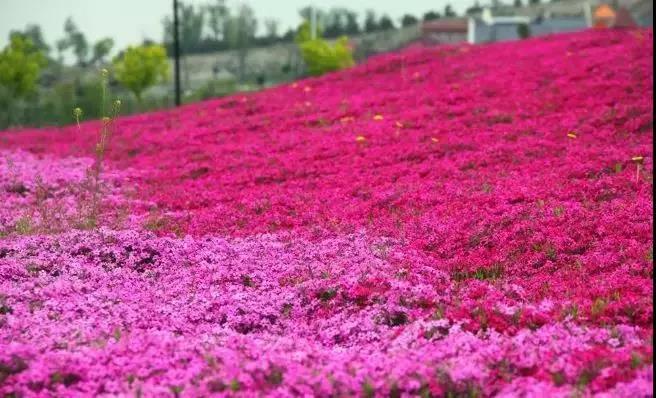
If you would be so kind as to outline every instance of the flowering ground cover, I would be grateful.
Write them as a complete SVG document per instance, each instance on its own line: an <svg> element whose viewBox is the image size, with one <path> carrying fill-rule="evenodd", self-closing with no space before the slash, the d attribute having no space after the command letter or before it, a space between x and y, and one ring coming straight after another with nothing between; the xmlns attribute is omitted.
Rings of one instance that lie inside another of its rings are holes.
<svg viewBox="0 0 656 398"><path fill-rule="evenodd" d="M99 121L64 128L0 132L0 196L0 393L11 396L426 396L652 396L653 383L653 116L653 31L611 29L481 46L416 47L378 57L352 69L267 90L117 120L103 176L102 214L91 229L84 222L85 181Z"/></svg>

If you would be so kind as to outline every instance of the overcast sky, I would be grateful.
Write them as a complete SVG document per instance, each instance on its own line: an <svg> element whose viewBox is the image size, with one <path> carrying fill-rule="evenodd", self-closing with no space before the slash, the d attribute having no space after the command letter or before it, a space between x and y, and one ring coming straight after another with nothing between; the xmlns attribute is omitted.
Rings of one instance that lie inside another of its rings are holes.
<svg viewBox="0 0 656 398"><path fill-rule="evenodd" d="M63 36L63 25L66 18L70 15L91 43L103 37L113 37L116 50L131 44L139 44L145 37L158 41L162 38L162 19L171 12L172 0L0 0L0 49L6 45L9 32L14 29L21 29L31 23L39 24L42 28L46 41L54 48L54 42ZM458 13L462 13L474 0L279 0L227 0L228 6L232 8L242 3L248 4L254 9L258 19L271 18L278 20L280 24L279 32L284 33L288 28L297 26L300 21L298 10L306 5L314 3L319 8L342 7L350 8L362 14L367 9L372 9L381 14L386 13L397 22L401 15L408 13L420 15L426 11L432 9L442 12L448 2ZM213 0L186 0L187 3L204 4ZM480 4L486 4L487 0L482 0Z"/></svg>

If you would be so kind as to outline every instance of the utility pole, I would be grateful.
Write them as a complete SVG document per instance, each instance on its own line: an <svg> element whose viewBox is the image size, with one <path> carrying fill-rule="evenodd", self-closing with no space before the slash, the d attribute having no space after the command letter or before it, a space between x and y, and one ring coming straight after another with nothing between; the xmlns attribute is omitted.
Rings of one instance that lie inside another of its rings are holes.
<svg viewBox="0 0 656 398"><path fill-rule="evenodd" d="M173 23L174 57L174 70L175 92L175 107L180 106L181 102L180 72L180 49L179 32L178 9L178 0L173 0Z"/></svg>

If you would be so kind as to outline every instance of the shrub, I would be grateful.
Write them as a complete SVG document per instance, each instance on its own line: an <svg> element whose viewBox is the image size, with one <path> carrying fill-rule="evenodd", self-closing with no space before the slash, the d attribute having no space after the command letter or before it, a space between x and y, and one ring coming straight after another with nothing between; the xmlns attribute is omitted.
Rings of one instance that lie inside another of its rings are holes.
<svg viewBox="0 0 656 398"><path fill-rule="evenodd" d="M352 66L354 63L351 49L348 44L348 39L345 35L341 37L332 45L324 39L318 38L312 39L310 33L310 27L307 21L300 26L296 38L302 57L308 68L308 72L312 75L318 75ZM320 37L320 30L317 28L317 37Z"/></svg>
<svg viewBox="0 0 656 398"><path fill-rule="evenodd" d="M30 40L16 35L11 38L10 44L0 53L0 84L6 88L11 96L21 98L34 91L41 69L45 64L46 60L42 53L36 49Z"/></svg>
<svg viewBox="0 0 656 398"><path fill-rule="evenodd" d="M161 81L168 80L168 65L166 51L163 46L155 45L146 45L137 47L129 47L122 56L114 59L115 76L117 80L134 94L138 102L142 103L142 93L148 88Z"/></svg>
<svg viewBox="0 0 656 398"><path fill-rule="evenodd" d="M520 38L523 39L530 37L531 33L530 31L530 27L526 23L522 23L517 26L517 33Z"/></svg>
<svg viewBox="0 0 656 398"><path fill-rule="evenodd" d="M344 36L338 39L334 45L330 45L327 41L320 39L310 40L300 44L300 51L311 75L320 75L327 72L339 70L353 65L354 63L351 50L348 45L348 38Z"/></svg>
<svg viewBox="0 0 656 398"><path fill-rule="evenodd" d="M37 80L42 68L46 62L44 55L35 47L30 39L23 38L19 35L15 35L11 37L10 44L0 52L0 84L6 92L4 96L6 104L3 105L7 108L7 124L11 124L15 117L15 110L10 106L17 100L23 99L29 94L33 93L36 87Z"/></svg>

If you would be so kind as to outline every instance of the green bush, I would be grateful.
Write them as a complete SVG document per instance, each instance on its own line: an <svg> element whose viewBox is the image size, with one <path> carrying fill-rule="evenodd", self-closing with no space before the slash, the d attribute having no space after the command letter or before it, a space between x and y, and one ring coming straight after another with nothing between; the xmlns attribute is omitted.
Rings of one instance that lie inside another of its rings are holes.
<svg viewBox="0 0 656 398"><path fill-rule="evenodd" d="M46 59L42 52L35 47L30 39L26 39L19 35L13 35L9 44L0 53L0 102L4 110L3 124L11 125L20 121L25 109L18 106L21 100L25 100L34 94L41 69L46 65Z"/></svg>
<svg viewBox="0 0 656 398"><path fill-rule="evenodd" d="M522 23L517 26L517 30L518 36L522 39L528 38L531 35L530 28L526 23Z"/></svg>
<svg viewBox="0 0 656 398"><path fill-rule="evenodd" d="M310 24L306 21L299 27L296 39L302 57L308 68L308 72L312 75L318 75L352 66L354 62L351 49L348 44L348 39L345 35L341 37L332 45L324 39L319 38L311 39L310 28ZM317 29L317 37L320 37L320 29Z"/></svg>
<svg viewBox="0 0 656 398"><path fill-rule="evenodd" d="M6 88L10 95L16 98L23 98L30 93L34 92L39 75L46 62L46 58L32 43L30 39L24 39L18 35L12 36L10 44L0 52L0 85Z"/></svg>
<svg viewBox="0 0 656 398"><path fill-rule="evenodd" d="M123 86L132 91L140 104L142 97L142 93L148 88L159 82L167 80L169 69L165 48L158 45L145 45L137 47L130 47L119 57L115 58L113 62L115 71L115 77Z"/></svg>

